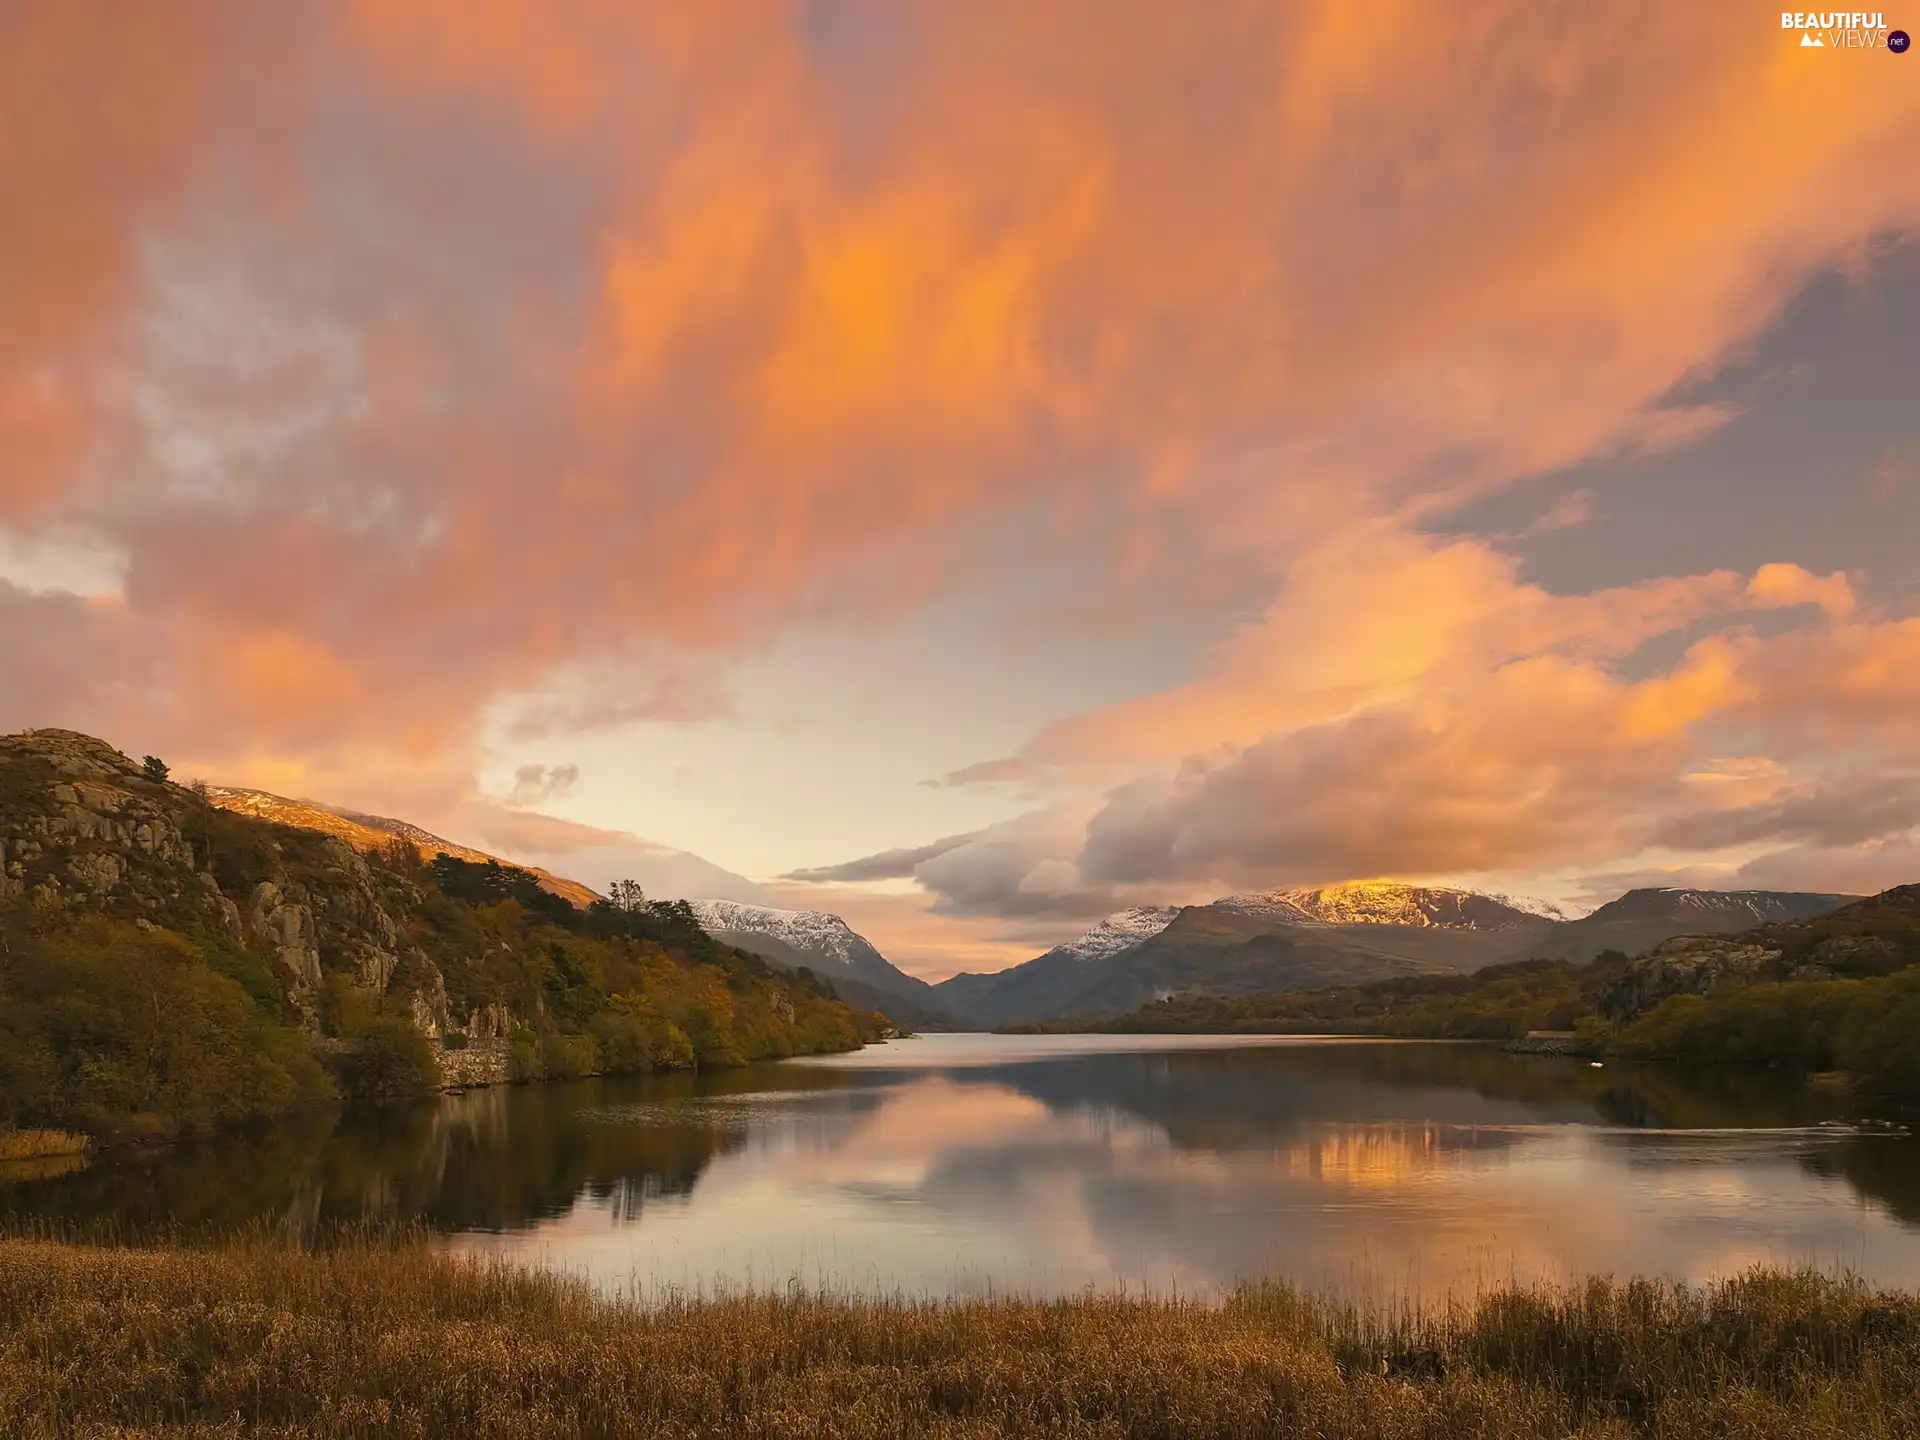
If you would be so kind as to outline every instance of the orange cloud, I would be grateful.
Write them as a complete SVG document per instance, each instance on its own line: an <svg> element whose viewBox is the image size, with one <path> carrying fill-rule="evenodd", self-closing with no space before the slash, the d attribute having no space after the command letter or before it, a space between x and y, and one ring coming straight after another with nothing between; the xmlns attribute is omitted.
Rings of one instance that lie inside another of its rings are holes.
<svg viewBox="0 0 1920 1440"><path fill-rule="evenodd" d="M210 47L211 6L192 0L161 12L145 6L133 12L100 0L13 6L0 26L0 89L11 117L0 137L0 274L0 452L0 522L31 517L51 507L74 477L86 438L88 399L85 365L133 290L135 222L167 199L187 173L199 128Z"/></svg>
<svg viewBox="0 0 1920 1440"><path fill-rule="evenodd" d="M753 646L798 617L854 622L1058 566L1060 596L1109 617L1129 591L1218 598L1231 571L1276 599L1187 687L1058 725L1024 759L1118 782L1200 761L1139 805L1163 819L1222 787L1237 754L1298 767L1342 725L1403 785L1425 764L1453 765L1435 846L1514 805L1667 786L1700 727L1725 719L1897 732L1905 632L1862 614L1850 581L1779 566L1552 596L1487 547L1425 545L1411 531L1469 497L1575 460L1684 442L1727 414L1674 396L1749 342L1807 278L1920 216L1920 172L1885 163L1920 131L1920 97L1899 67L1810 58L1735 6L1360 6L1337 0L1177 14L1151 4L815 6L341 0L275 12L209 1L149 11L45 0L8 15L0 85L34 121L1 135L0 354L0 523L84 526L127 563L121 606L5 593L15 722L68 721L325 776L472 769L487 718L512 709L532 732L724 710L727 691L703 657ZM1649 639L1815 607L1828 630L1693 641L1682 664L1633 680L1621 663ZM1521 806L1512 843L1460 842L1475 863L1559 844L1563 826ZM1065 857L1034 841L1037 904L1075 892ZM1591 732L1611 759L1591 774L1543 733ZM1511 773L1488 777L1463 736L1512 749ZM637 654L672 673L668 697L625 666ZM1824 690L1784 673L1798 645ZM1168 863L1188 874L1227 832Z"/></svg>
<svg viewBox="0 0 1920 1440"><path fill-rule="evenodd" d="M1058 914L1088 914L1187 888L1207 891L1385 875L1436 879L1601 864L1657 847L1703 850L1793 842L1817 831L1824 844L1874 847L1888 861L1886 845L1920 823L1910 776L1920 772L1914 621L1858 613L1846 578L1772 563L1745 580L1723 572L1577 596L1555 596L1518 578L1515 565L1488 545L1367 527L1304 557L1268 614L1221 642L1195 682L1053 726L1009 765L1024 775L1045 767L1067 797L1052 809L949 842L904 869L945 908L981 915L1021 916L1051 896ZM1712 625L1665 666L1647 664L1644 645ZM1818 872L1858 874L1875 867L1828 855ZM1818 778L1847 763L1868 768L1841 787ZM1777 627L1766 636L1742 623L1769 612ZM1736 739L1766 748L1724 759Z"/></svg>

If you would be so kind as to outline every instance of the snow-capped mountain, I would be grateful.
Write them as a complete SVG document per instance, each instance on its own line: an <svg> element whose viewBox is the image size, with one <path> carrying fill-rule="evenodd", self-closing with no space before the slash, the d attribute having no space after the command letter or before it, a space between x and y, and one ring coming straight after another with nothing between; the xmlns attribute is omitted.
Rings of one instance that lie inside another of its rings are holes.
<svg viewBox="0 0 1920 1440"><path fill-rule="evenodd" d="M1285 923L1333 925L1386 925L1484 931L1502 928L1533 918L1568 919L1545 901L1516 902L1509 898L1465 890L1369 881L1226 896L1213 903L1217 908Z"/></svg>
<svg viewBox="0 0 1920 1440"><path fill-rule="evenodd" d="M1109 915L1097 925L1080 936L1055 948L1053 954L1080 962L1099 961L1126 950L1163 931L1179 915L1179 907L1163 906L1159 907L1136 907Z"/></svg>
<svg viewBox="0 0 1920 1440"><path fill-rule="evenodd" d="M1826 894L1810 895L1756 890L1714 891L1680 888L1631 891L1613 904L1637 903L1683 917L1696 914L1735 924L1739 929L1758 924L1807 918L1810 907L1816 915L1847 901L1853 897Z"/></svg>
<svg viewBox="0 0 1920 1440"><path fill-rule="evenodd" d="M1589 959L1609 948L1636 955L1675 935L1732 933L1769 921L1801 919L1829 911L1852 897L1820 894L1636 890L1589 914L1551 902L1455 888L1372 881L1231 895L1207 905L1180 908L1146 907L1112 916L1078 939L1004 972L953 976L934 988L939 1000L972 1023L985 1026L1122 1013L1165 993L1242 994L1363 982L1419 973L1465 973L1493 964L1537 958Z"/></svg>
<svg viewBox="0 0 1920 1440"><path fill-rule="evenodd" d="M1608 949L1631 956L1638 955L1671 938L1683 935L1733 934L1762 924L1812 919L1860 897L1840 894L1766 891L1719 891L1667 888L1635 888L1579 919L1553 929L1530 949L1529 955L1584 961Z"/></svg>
<svg viewBox="0 0 1920 1440"><path fill-rule="evenodd" d="M883 1009L900 1023L923 1027L954 1023L927 983L896 968L867 939L851 929L841 917L827 912L790 910L726 900L698 899L687 902L700 926L715 939L759 955L774 964L788 968L809 967L834 986L845 999Z"/></svg>
<svg viewBox="0 0 1920 1440"><path fill-rule="evenodd" d="M826 912L786 910L725 900L696 899L687 902L703 929L719 938L721 932L751 935L776 941L808 956L806 963L817 968L828 967L851 968L858 947L873 948L838 916Z"/></svg>

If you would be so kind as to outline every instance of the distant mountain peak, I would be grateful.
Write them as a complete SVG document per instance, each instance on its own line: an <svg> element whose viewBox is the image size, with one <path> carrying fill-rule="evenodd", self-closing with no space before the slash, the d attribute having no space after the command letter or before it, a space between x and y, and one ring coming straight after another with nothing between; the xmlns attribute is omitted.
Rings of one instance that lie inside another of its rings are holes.
<svg viewBox="0 0 1920 1440"><path fill-rule="evenodd" d="M1642 887L1630 890L1595 913L1604 917L1617 913L1652 910L1675 915L1697 914L1749 924L1804 919L1861 898L1853 895L1818 892L1796 892L1757 890L1714 890L1685 887Z"/></svg>
<svg viewBox="0 0 1920 1440"><path fill-rule="evenodd" d="M1373 924L1468 930L1493 930L1535 918L1566 919L1567 913L1545 901L1523 900L1455 888L1419 886L1395 881L1356 881L1316 887L1299 887L1227 896L1213 903L1220 908L1303 924Z"/></svg>
<svg viewBox="0 0 1920 1440"><path fill-rule="evenodd" d="M712 938L758 955L775 965L793 969L804 965L831 982L844 998L884 1007L895 1018L909 1024L942 1027L954 1024L956 1018L939 1003L926 981L899 970L864 936L853 930L840 915L820 911L788 909L709 897L687 901L696 921Z"/></svg>
<svg viewBox="0 0 1920 1440"><path fill-rule="evenodd" d="M840 916L826 912L791 910L727 900L698 899L687 902L700 925L706 930L763 935L822 958L830 958L843 965L852 963L856 947L867 943Z"/></svg>
<svg viewBox="0 0 1920 1440"><path fill-rule="evenodd" d="M1582 918L1592 912L1594 906L1569 902L1557 902L1534 897L1515 895L1503 892L1478 892L1490 899L1527 914L1557 921L1569 921Z"/></svg>
<svg viewBox="0 0 1920 1440"><path fill-rule="evenodd" d="M1053 954L1083 962L1105 959L1135 946L1165 930L1181 911L1176 906L1144 906L1115 912L1078 937L1055 948Z"/></svg>

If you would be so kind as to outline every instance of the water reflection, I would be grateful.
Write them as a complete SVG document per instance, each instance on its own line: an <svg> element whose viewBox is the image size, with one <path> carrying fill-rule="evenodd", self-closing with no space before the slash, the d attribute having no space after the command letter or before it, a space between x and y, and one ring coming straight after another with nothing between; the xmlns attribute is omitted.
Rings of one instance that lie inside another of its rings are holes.
<svg viewBox="0 0 1920 1440"><path fill-rule="evenodd" d="M347 1121L316 1115L235 1141L108 1160L68 1175L0 1176L0 1212L138 1230L163 1223L197 1231L266 1223L301 1232L364 1218L419 1220L453 1244L581 1269L613 1285L807 1282L942 1292L1010 1288L1061 1292L1089 1284L1207 1289L1263 1272L1349 1287L1400 1290L1602 1270L1704 1276L1757 1260L1854 1266L1890 1283L1920 1284L1920 1144L1845 1129L1845 1100L1763 1071L1702 1076L1660 1067L1590 1067L1474 1046L1337 1042L1169 1043L1118 1051L1111 1040L937 1036L834 1059L686 1077L487 1090Z"/></svg>

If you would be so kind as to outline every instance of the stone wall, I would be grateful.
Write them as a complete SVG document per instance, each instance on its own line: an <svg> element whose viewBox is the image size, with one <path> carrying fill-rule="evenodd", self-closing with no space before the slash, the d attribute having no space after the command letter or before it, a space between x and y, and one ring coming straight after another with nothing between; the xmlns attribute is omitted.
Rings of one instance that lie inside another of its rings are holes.
<svg viewBox="0 0 1920 1440"><path fill-rule="evenodd" d="M437 1056L441 1072L443 1088L452 1089L508 1083L510 1079L510 1043L503 1039L471 1039L465 1048L456 1050L440 1049Z"/></svg>

